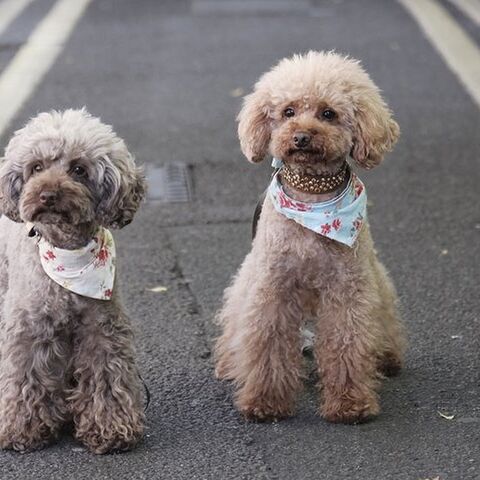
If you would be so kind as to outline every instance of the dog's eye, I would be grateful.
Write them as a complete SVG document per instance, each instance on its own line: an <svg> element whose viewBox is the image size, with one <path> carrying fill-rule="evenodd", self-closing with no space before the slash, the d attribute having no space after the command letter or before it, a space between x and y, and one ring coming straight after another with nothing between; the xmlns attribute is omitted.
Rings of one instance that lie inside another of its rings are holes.
<svg viewBox="0 0 480 480"><path fill-rule="evenodd" d="M330 109L325 109L322 113L322 117L330 121L334 119L336 117L336 113L334 110Z"/></svg>
<svg viewBox="0 0 480 480"><path fill-rule="evenodd" d="M36 163L32 168L31 170L32 174L38 173L42 171L43 171L43 165L40 163Z"/></svg>
<svg viewBox="0 0 480 480"><path fill-rule="evenodd" d="M286 117L293 117L295 114L295 112L293 108L292 107L288 107L284 110L283 115Z"/></svg>
<svg viewBox="0 0 480 480"><path fill-rule="evenodd" d="M72 168L72 173L78 177L82 177L86 175L87 172L86 172L85 168L79 165L77 165Z"/></svg>

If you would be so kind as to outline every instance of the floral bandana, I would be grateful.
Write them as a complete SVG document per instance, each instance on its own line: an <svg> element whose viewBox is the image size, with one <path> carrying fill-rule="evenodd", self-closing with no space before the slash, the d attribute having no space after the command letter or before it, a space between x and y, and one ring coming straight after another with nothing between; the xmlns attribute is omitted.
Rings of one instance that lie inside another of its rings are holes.
<svg viewBox="0 0 480 480"><path fill-rule="evenodd" d="M315 203L309 203L297 201L291 198L285 193L276 173L274 176L268 189L268 193L276 210L290 219L319 234L352 247L355 242L366 219L366 209L367 199L364 185L352 171L349 182L344 191L334 198L325 202ZM282 164L274 158L273 166L278 168Z"/></svg>
<svg viewBox="0 0 480 480"><path fill-rule="evenodd" d="M90 242L84 247L74 250L61 249L53 246L40 236L38 243L39 253L42 266L46 274L55 282L68 290L83 296L101 300L111 300L112 296L115 277L115 265L116 261L114 240L110 231L101 227Z"/></svg>

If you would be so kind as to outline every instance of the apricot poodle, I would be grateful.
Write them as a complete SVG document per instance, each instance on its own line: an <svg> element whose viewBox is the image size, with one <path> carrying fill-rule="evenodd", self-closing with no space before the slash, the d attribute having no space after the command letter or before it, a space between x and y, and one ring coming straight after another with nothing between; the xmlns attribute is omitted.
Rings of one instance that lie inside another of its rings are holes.
<svg viewBox="0 0 480 480"><path fill-rule="evenodd" d="M402 366L405 339L397 308L397 295L385 268L378 260L365 215L366 201L364 186L346 161L351 157L356 165L368 169L377 166L399 138L399 128L376 86L356 60L333 53L311 52L285 59L259 79L252 93L246 96L240 113L238 130L242 151L250 162L259 162L270 152L280 170L273 178L264 202L252 248L225 294L223 307L216 318L223 331L216 344L216 374L218 378L233 380L236 387L235 404L246 417L260 420L277 419L293 415L297 395L302 387L303 370L301 348L301 328L306 319L314 319L316 326L314 351L321 385L320 414L331 422L353 423L363 421L379 413L378 387L383 376L397 373Z"/></svg>
<svg viewBox="0 0 480 480"><path fill-rule="evenodd" d="M129 449L141 439L144 429L142 387L135 362L132 329L119 297L118 282L115 276L114 244L108 228L120 228L130 223L144 196L144 178L122 140L106 125L83 110L43 113L34 118L10 140L0 167L0 265L0 447L24 452L44 446L55 438L63 425L73 421L76 437L93 452L100 453Z"/></svg>

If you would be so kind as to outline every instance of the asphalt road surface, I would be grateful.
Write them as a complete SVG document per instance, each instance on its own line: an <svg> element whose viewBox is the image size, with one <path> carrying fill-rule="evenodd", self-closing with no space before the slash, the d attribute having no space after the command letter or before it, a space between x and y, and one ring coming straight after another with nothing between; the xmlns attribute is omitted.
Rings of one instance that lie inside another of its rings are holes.
<svg viewBox="0 0 480 480"><path fill-rule="evenodd" d="M160 182L153 182L151 196L132 225L117 234L124 299L136 327L140 367L152 393L146 437L136 450L120 455L95 456L88 453L66 433L56 444L42 451L24 455L0 451L0 480L59 479L248 479L463 480L480 479L480 273L480 226L479 191L480 111L475 99L402 4L392 0L282 0L92 0L79 19L59 56L2 133L2 149L12 132L38 111L84 105L114 127L153 176L159 167L176 163L186 164L192 189L189 203L161 202ZM220 304L222 292L249 249L251 217L257 197L269 182L269 161L260 166L249 165L238 148L235 119L243 92L247 92L259 75L280 58L310 49L335 49L358 58L381 87L402 129L402 138L386 162L375 171L361 174L369 193L369 217L379 253L396 282L409 335L406 367L400 377L386 381L381 392L382 413L375 421L359 426L330 425L314 413L319 403L313 377L307 383L295 418L272 424L246 423L232 407L231 388L214 380L211 351L216 331L211 318ZM37 0L27 4L0 34L0 77L53 6L55 0ZM478 47L480 40L478 23L452 2L435 0Z"/></svg>

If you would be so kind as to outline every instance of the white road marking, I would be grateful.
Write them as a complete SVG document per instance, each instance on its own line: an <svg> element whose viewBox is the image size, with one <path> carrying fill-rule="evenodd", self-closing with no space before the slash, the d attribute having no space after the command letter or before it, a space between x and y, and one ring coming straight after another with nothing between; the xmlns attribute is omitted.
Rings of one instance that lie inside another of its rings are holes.
<svg viewBox="0 0 480 480"><path fill-rule="evenodd" d="M0 3L0 36L15 19L33 0L5 0Z"/></svg>
<svg viewBox="0 0 480 480"><path fill-rule="evenodd" d="M42 20L5 69L0 78L0 138L13 118L33 92L60 54L70 34L91 0L59 0Z"/></svg>
<svg viewBox="0 0 480 480"><path fill-rule="evenodd" d="M453 4L474 22L480 27L480 0L448 0Z"/></svg>
<svg viewBox="0 0 480 480"><path fill-rule="evenodd" d="M480 108L480 50L471 38L459 25L445 9L434 0L398 0L408 10L423 30L430 41L437 50L451 70L455 73L467 91Z"/></svg>

